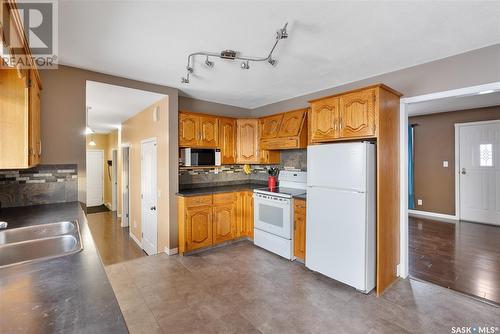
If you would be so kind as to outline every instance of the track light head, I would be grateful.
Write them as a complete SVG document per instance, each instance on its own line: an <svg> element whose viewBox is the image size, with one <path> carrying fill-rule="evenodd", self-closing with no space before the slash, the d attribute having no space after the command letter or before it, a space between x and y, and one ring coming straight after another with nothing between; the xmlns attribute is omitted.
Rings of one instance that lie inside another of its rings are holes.
<svg viewBox="0 0 500 334"><path fill-rule="evenodd" d="M248 70L250 68L248 59L247 61L242 62L241 65L241 69L245 69Z"/></svg>
<svg viewBox="0 0 500 334"><path fill-rule="evenodd" d="M209 68L213 68L214 64L214 62L209 60L208 56L207 56L205 61L205 65Z"/></svg>
<svg viewBox="0 0 500 334"><path fill-rule="evenodd" d="M284 39L288 38L288 34L286 30L288 23L285 23L284 27L278 30L277 33L277 39Z"/></svg>
<svg viewBox="0 0 500 334"><path fill-rule="evenodd" d="M189 66L186 67L186 68L189 73L193 73L193 68Z"/></svg>
<svg viewBox="0 0 500 334"><path fill-rule="evenodd" d="M268 60L268 63L273 66L276 66L277 64L277 60L273 58L270 57Z"/></svg>
<svg viewBox="0 0 500 334"><path fill-rule="evenodd" d="M189 82L189 78L183 77L181 79L181 83L186 84L190 83Z"/></svg>

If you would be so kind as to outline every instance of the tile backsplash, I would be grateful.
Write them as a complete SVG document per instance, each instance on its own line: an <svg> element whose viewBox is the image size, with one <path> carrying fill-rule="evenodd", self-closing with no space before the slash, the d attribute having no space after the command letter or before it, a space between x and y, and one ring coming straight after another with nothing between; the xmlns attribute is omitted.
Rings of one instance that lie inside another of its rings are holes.
<svg viewBox="0 0 500 334"><path fill-rule="evenodd" d="M0 170L0 207L11 207L78 201L77 164L60 164L58 165L41 165L28 169Z"/></svg>
<svg viewBox="0 0 500 334"><path fill-rule="evenodd" d="M306 149L296 149L292 150L282 150L280 165L251 165L252 173L247 176L243 171L243 165L225 165L211 168L189 167L181 167L179 171L179 189L192 188L194 184L198 187L218 185L224 185L248 182L266 183L268 176L268 169L272 167L278 167L282 169L285 167L290 167L302 170L306 170L307 166L307 153Z"/></svg>

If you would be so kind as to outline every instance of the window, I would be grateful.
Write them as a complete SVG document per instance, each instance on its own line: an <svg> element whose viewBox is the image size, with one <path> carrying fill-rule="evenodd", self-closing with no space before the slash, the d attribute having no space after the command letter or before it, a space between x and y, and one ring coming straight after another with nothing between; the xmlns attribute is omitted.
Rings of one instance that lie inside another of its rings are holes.
<svg viewBox="0 0 500 334"><path fill-rule="evenodd" d="M492 167L493 165L493 155L492 144L480 144L480 166L483 167Z"/></svg>

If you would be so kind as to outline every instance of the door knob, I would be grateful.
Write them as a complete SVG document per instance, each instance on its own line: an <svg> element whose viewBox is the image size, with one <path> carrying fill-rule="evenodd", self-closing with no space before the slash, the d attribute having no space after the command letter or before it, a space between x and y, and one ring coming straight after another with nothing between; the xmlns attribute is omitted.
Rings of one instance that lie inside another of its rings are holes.
<svg viewBox="0 0 500 334"><path fill-rule="evenodd" d="M465 175L466 173L466 169L464 168L461 169L461 174Z"/></svg>
<svg viewBox="0 0 500 334"><path fill-rule="evenodd" d="M152 210L156 210L156 206L153 206L149 209Z"/></svg>

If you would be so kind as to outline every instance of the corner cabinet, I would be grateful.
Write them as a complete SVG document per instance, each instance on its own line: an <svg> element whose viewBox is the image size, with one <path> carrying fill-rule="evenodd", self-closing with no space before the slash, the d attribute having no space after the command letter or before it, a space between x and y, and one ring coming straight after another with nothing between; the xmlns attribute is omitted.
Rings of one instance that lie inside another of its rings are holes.
<svg viewBox="0 0 500 334"><path fill-rule="evenodd" d="M280 151L274 151L264 150L259 147L259 139L262 133L260 130L259 121L258 119L237 119L237 163L242 164L280 164Z"/></svg>
<svg viewBox="0 0 500 334"><path fill-rule="evenodd" d="M178 217L179 239L179 251L181 254L236 239L242 237L253 237L253 201L252 192L248 191L234 192L186 197L178 196Z"/></svg>
<svg viewBox="0 0 500 334"><path fill-rule="evenodd" d="M179 114L179 125L178 129L179 133L179 147L189 147L212 148L216 148L218 145L219 136L218 129L218 120L215 116L199 114L181 111Z"/></svg>
<svg viewBox="0 0 500 334"><path fill-rule="evenodd" d="M41 117L40 106L40 87L36 70L1 69L0 72L0 169L23 168L27 168L32 167L40 163L41 157L41 142L40 121Z"/></svg>

